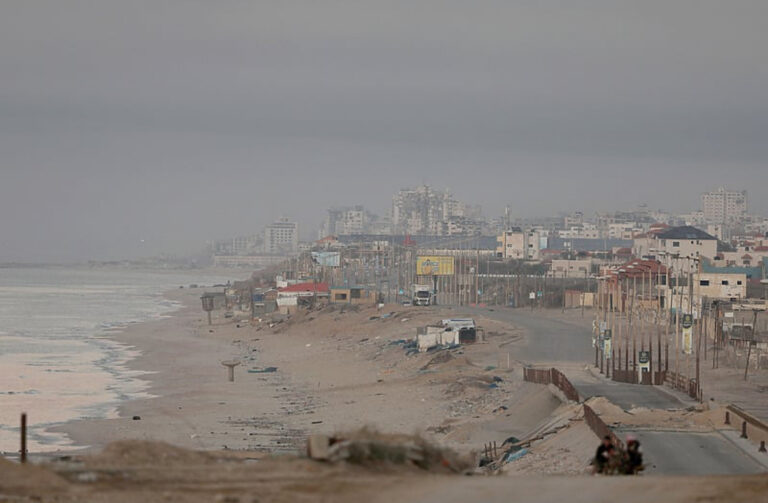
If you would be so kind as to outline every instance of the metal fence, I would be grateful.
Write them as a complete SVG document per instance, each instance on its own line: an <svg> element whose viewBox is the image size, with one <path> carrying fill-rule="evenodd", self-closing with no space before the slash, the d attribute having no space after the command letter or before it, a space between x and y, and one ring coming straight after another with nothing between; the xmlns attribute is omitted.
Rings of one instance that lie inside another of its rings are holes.
<svg viewBox="0 0 768 503"><path fill-rule="evenodd" d="M524 381L531 382L539 384L551 384L551 369L543 369L523 368L524 377Z"/></svg>
<svg viewBox="0 0 768 503"><path fill-rule="evenodd" d="M567 399L576 402L580 401L578 393L575 388L565 375L556 368L546 369L523 368L523 373L524 381L540 384L552 384L562 391Z"/></svg>
<svg viewBox="0 0 768 503"><path fill-rule="evenodd" d="M611 438L613 444L617 447L623 449L623 443L619 438L597 414L592 408L585 404L583 405L585 421L595 434L600 438L607 436Z"/></svg>
<svg viewBox="0 0 768 503"><path fill-rule="evenodd" d="M638 372L631 370L622 370L614 369L612 377L614 381L633 384L638 384Z"/></svg>
<svg viewBox="0 0 768 503"><path fill-rule="evenodd" d="M556 386L563 392L567 399L576 402L580 401L578 392L565 375L555 368L551 368L551 377L552 383Z"/></svg>
<svg viewBox="0 0 768 503"><path fill-rule="evenodd" d="M665 383L674 389L685 393L692 398L701 402L703 398L703 391L699 386L696 379L690 379L681 374L678 374L672 371L666 371Z"/></svg>

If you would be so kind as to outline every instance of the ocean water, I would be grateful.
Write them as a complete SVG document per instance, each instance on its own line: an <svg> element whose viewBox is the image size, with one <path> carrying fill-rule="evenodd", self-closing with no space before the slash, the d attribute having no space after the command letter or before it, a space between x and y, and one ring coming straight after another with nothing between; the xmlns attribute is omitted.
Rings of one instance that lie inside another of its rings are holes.
<svg viewBox="0 0 768 503"><path fill-rule="evenodd" d="M29 450L52 451L72 445L67 436L46 431L49 427L74 419L88 417L105 418L114 417L121 402L130 398L146 396L147 382L142 379L142 373L129 370L125 364L138 354L129 346L110 340L109 335L129 325L170 315L179 306L163 297L163 292L193 283L209 285L227 281L220 276L202 272L143 272L131 270L45 267L0 268L0 452L19 452L19 418L22 411L28 414Z"/></svg>

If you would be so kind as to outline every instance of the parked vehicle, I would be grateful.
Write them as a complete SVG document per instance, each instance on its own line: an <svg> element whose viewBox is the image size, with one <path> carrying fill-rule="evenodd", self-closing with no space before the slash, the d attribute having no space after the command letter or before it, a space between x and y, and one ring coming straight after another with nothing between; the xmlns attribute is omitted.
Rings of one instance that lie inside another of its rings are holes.
<svg viewBox="0 0 768 503"><path fill-rule="evenodd" d="M424 285L414 284L412 287L412 304L415 306L426 306L434 304L434 293L430 285Z"/></svg>

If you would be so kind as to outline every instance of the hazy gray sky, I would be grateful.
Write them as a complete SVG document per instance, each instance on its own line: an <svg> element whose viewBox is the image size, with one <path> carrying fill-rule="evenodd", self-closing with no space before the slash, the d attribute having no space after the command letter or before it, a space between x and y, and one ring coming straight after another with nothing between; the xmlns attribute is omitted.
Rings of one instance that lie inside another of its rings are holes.
<svg viewBox="0 0 768 503"><path fill-rule="evenodd" d="M515 215L532 215L579 209L589 212L642 203L674 210L696 209L700 191L723 185L748 189L752 211L768 214L768 1L752 1L578 1L368 1L3 0L0 13L0 260L61 260L129 257L199 247L208 238L255 232L282 213L297 218L304 227L317 225L330 204L363 204L383 212L397 188L424 183L451 188L461 199L480 204L493 216L508 202Z"/></svg>

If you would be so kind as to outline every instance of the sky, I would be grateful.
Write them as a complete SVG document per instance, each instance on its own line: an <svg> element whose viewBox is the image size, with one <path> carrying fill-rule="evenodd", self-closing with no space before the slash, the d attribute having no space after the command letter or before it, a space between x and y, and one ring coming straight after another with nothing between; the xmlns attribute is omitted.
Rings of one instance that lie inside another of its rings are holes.
<svg viewBox="0 0 768 503"><path fill-rule="evenodd" d="M362 204L383 214L397 189L424 183L452 190L460 200L482 205L487 216L500 215L507 204L513 216L534 216L581 210L587 214L641 205L678 211L697 210L700 192L721 186L748 190L751 212L768 215L768 2L691 0L519 1L390 0L386 1L198 0L4 0L0 5L0 261L65 261L132 258L165 252L182 254L199 250L208 239L257 233L265 224L283 215L296 219L308 237L328 206Z"/></svg>

